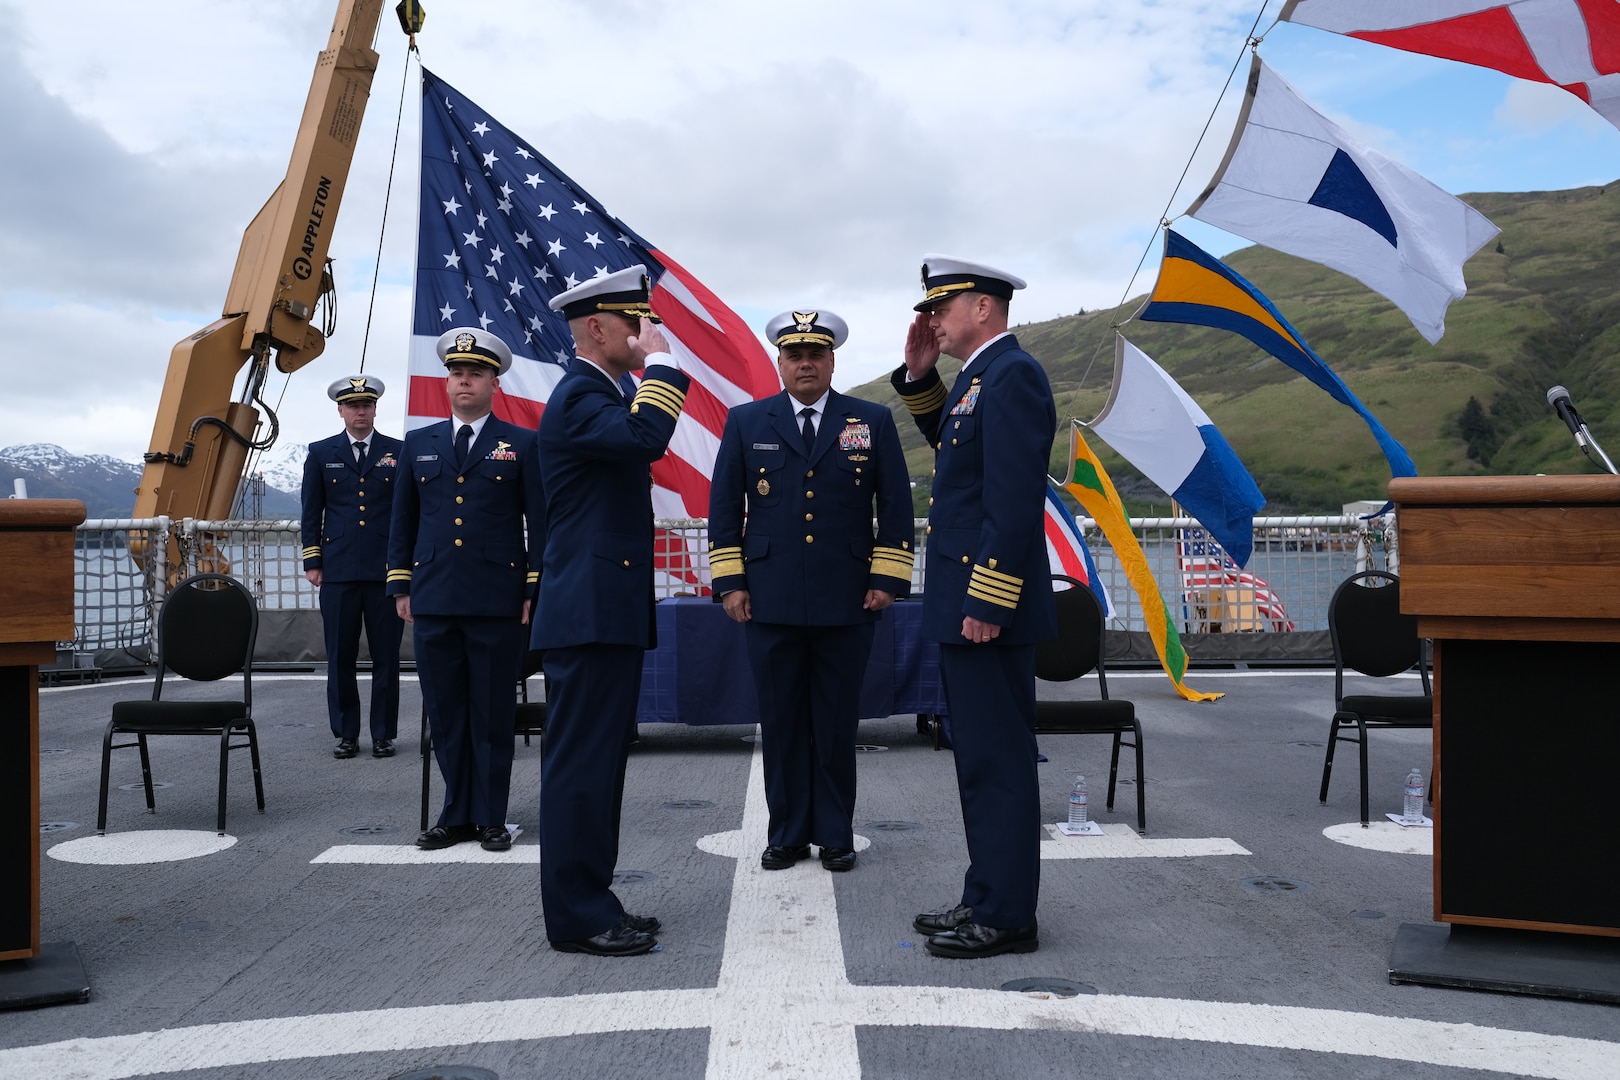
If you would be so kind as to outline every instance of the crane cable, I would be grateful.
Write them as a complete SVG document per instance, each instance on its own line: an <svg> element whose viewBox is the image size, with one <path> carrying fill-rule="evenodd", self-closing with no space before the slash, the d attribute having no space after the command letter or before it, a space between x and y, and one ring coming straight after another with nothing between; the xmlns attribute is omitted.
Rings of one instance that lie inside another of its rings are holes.
<svg viewBox="0 0 1620 1080"><path fill-rule="evenodd" d="M402 126L403 108L411 57L415 56L420 66L420 54L413 32L410 36L402 77L390 169L386 189L371 290L359 368L360 374L364 372L375 303L392 186L397 160L398 145ZM401 13L402 23L406 16Z"/></svg>

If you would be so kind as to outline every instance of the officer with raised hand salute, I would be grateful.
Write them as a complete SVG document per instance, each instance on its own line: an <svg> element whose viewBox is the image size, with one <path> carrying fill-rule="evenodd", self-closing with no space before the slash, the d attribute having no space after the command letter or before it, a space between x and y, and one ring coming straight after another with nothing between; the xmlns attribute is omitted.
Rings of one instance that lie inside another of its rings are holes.
<svg viewBox="0 0 1620 1080"><path fill-rule="evenodd" d="M1008 330L1009 298L1026 282L1002 270L951 256L927 255L921 268L925 294L907 336L903 364L890 379L937 455L927 548L924 631L940 648L969 858L960 901L951 907L917 915L913 927L929 936L925 948L934 955L963 959L1037 949L1036 908L1039 880L1039 795L1035 733L1035 643L1056 635L1056 616L1044 539L1044 502L1050 451L1057 426L1055 404L1046 373ZM942 351L965 361L949 391L935 368Z"/></svg>

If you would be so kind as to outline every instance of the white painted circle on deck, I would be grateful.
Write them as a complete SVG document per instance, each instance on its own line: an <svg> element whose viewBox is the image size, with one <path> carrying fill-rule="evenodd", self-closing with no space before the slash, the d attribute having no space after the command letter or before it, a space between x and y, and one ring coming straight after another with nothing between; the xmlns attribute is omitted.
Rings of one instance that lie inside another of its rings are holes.
<svg viewBox="0 0 1620 1080"><path fill-rule="evenodd" d="M178 861L210 855L227 849L237 843L237 838L230 835L221 836L211 831L181 830L141 830L100 836L83 837L58 844L47 850L47 856L64 862L100 865L130 865Z"/></svg>
<svg viewBox="0 0 1620 1080"><path fill-rule="evenodd" d="M1433 852L1433 830L1429 828L1405 827L1386 820L1373 822L1365 829L1357 821L1331 826L1323 830L1323 835L1329 839L1345 845L1384 852L1430 856Z"/></svg>

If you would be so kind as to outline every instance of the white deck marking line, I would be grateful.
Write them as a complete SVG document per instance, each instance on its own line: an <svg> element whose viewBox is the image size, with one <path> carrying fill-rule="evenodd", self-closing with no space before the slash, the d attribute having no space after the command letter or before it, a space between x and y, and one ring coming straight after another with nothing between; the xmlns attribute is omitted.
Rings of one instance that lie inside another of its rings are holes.
<svg viewBox="0 0 1620 1080"><path fill-rule="evenodd" d="M1246 856L1252 853L1229 838L1144 838L1126 823L1102 824L1103 836L1064 836L1053 823L1043 826L1053 839L1039 845L1040 857L1044 860L1151 858L1173 858L1232 855Z"/></svg>
<svg viewBox="0 0 1620 1080"><path fill-rule="evenodd" d="M1324 829L1322 834L1328 839L1348 846L1393 853L1433 856L1433 828L1406 828L1387 820L1371 822L1367 828L1363 828L1358 821L1334 825Z"/></svg>
<svg viewBox="0 0 1620 1080"><path fill-rule="evenodd" d="M940 986L854 986L845 975L831 876L812 863L789 871L763 872L756 861L765 816L761 757L755 748L742 830L704 838L704 849L739 853L724 955L717 987L477 1002L237 1021L0 1049L0 1076L50 1075L65 1080L106 1080L285 1060L631 1031L711 1030L707 1080L773 1075L783 1080L854 1080L861 1075L854 1034L858 1026L1079 1032L1342 1054L1561 1080L1611 1080L1620 1043L1466 1024L1291 1006L1106 995L1059 998Z"/></svg>

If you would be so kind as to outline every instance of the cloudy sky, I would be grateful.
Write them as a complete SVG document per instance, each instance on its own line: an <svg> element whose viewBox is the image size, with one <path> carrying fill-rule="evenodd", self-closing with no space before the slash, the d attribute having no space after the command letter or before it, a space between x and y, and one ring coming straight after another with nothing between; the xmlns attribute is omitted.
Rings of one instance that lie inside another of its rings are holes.
<svg viewBox="0 0 1620 1080"><path fill-rule="evenodd" d="M1218 99L1260 5L1257 0L1050 0L763 3L758 0L429 0L422 61L539 149L633 228L685 265L756 327L785 307L816 305L842 313L853 327L834 384L846 389L895 365L925 251L975 256L1030 279L1013 312L1023 322L1109 305L1148 286L1157 258L1129 285L1165 205L1178 215L1210 176L1230 137L1238 94ZM326 42L337 0L164 0L133 8L124 0L0 0L0 134L0 344L8 391L0 397L0 446L37 441L134 460L146 449L171 345L218 317L243 229L284 174L316 55ZM1454 192L1559 189L1620 178L1620 134L1563 91L1283 24L1270 29L1260 53L1307 98L1354 133ZM389 4L376 43L382 56L333 244L339 282L339 330L322 357L290 380L274 376L285 439L302 443L337 430L325 384L359 367L406 53ZM413 65L365 370L403 389L414 251L418 102ZM1245 242L1184 222L1193 239L1221 255ZM384 399L380 427L401 434L404 395Z"/></svg>

